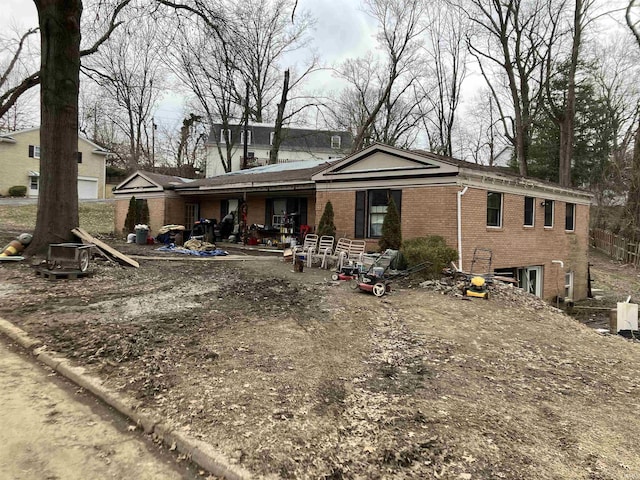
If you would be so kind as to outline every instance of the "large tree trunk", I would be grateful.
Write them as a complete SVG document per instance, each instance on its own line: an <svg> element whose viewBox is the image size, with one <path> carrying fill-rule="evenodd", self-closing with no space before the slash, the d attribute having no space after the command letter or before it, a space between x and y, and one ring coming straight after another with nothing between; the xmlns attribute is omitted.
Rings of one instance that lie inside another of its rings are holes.
<svg viewBox="0 0 640 480"><path fill-rule="evenodd" d="M626 226L623 232L625 236L634 240L640 239L640 121L639 119L634 139L634 143L632 163L630 171L630 182L626 208L625 214Z"/></svg>
<svg viewBox="0 0 640 480"><path fill-rule="evenodd" d="M568 75L568 81L565 107L560 124L559 178L559 182L561 186L570 187L572 184L571 174L575 132L575 119L576 85L575 78L578 65L582 31L585 13L582 0L575 0L574 23L574 29L571 58Z"/></svg>
<svg viewBox="0 0 640 480"><path fill-rule="evenodd" d="M282 89L281 99L277 107L277 116L275 124L273 144L271 146L269 162L271 164L276 164L278 159L279 149L283 139L283 125L284 113L287 102L287 97L289 88L290 73L288 69L284 72L283 91Z"/></svg>
<svg viewBox="0 0 640 480"><path fill-rule="evenodd" d="M80 22L82 11L82 0L34 0L38 11L41 34L41 70L40 187L36 227L30 251L35 253L44 249L48 244L73 240L71 229L79 225L77 180L78 174L77 158L78 138L78 105L80 54Z"/></svg>

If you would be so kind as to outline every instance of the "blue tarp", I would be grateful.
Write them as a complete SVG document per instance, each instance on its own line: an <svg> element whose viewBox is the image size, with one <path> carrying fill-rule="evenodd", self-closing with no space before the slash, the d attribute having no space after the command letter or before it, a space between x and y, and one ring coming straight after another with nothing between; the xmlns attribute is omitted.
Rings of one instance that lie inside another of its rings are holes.
<svg viewBox="0 0 640 480"><path fill-rule="evenodd" d="M205 251L191 250L180 247L177 247L173 244L169 244L171 245L159 247L157 251L180 253L189 255L205 257L216 256L224 256L229 254L226 251L219 249L209 251Z"/></svg>

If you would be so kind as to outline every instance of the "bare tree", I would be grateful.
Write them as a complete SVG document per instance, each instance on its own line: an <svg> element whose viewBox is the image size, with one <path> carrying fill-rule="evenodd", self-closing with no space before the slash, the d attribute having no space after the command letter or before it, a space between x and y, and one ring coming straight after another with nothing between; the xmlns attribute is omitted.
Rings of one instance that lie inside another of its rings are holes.
<svg viewBox="0 0 640 480"><path fill-rule="evenodd" d="M356 132L353 147L354 152L365 146L366 138L370 136L380 112L389 101L394 87L402 76L409 75L410 67L414 64L417 54L416 38L425 30L420 20L426 6L421 0L368 0L365 2L369 14L378 21L380 30L378 36L383 58L380 71L384 73L379 84L375 85L371 83L372 79L359 77L359 71L370 70L373 61L364 59L346 62L338 72L341 77L352 85L350 86L361 102L359 112L360 118L356 119L355 128ZM406 82L401 90L411 82Z"/></svg>
<svg viewBox="0 0 640 480"><path fill-rule="evenodd" d="M424 62L427 83L420 83L421 90L426 100L426 104L423 108L423 118L425 130L428 136L431 150L447 156L453 156L452 136L461 94L461 87L466 75L466 50L465 38L467 26L466 15L462 15L459 10L452 8L447 2L435 2L427 14L429 25L423 49L428 60Z"/></svg>
<svg viewBox="0 0 640 480"><path fill-rule="evenodd" d="M238 40L238 69L249 85L251 101L249 114L251 119L257 122L262 122L269 117L273 118L273 112L267 112L282 92L279 87L280 62L283 56L306 46L308 39L307 35L314 22L307 13L301 12L292 23L291 18L294 2L290 0L249 0L251 1L236 3L235 17L243 19L235 28ZM316 64L313 59L310 64ZM240 92L237 97L243 96Z"/></svg>
<svg viewBox="0 0 640 480"><path fill-rule="evenodd" d="M520 174L526 176L528 155L533 120L541 107L547 55L546 50L554 47L558 36L558 17L565 6L555 0L478 0L469 0L460 5L468 14L469 19L475 27L476 33L467 39L468 48L476 60L494 99L503 127L504 134L514 146ZM509 95L502 95L501 84Z"/></svg>
<svg viewBox="0 0 640 480"><path fill-rule="evenodd" d="M640 114L638 114L636 120L636 125L631 166L631 175L626 208L626 216L629 224L630 230L634 237L640 237ZM629 0L625 13L625 19L629 29L636 41L639 48L640 46L640 22L639 17L640 4L635 0ZM640 105L637 105L635 110L640 113Z"/></svg>
<svg viewBox="0 0 640 480"><path fill-rule="evenodd" d="M39 28L32 28L21 34L18 33L15 37L0 37L0 118L3 118L10 109L15 106L18 99L21 96L29 89L37 84L40 76L36 73L28 74L36 69L31 63L32 56L26 53L29 49L29 43L32 37L39 32Z"/></svg>
<svg viewBox="0 0 640 480"><path fill-rule="evenodd" d="M163 83L164 74L158 53L157 31L154 24L142 18L137 18L134 28L133 22L126 28L121 29L118 35L111 38L98 53L90 57L89 61L83 64L82 70L100 86L105 97L113 100L116 107L109 112L109 120L115 124L126 141L128 148L126 167L128 171L133 171L145 164L152 165L153 161L149 145L150 135L148 128L152 123L153 109L158 99Z"/></svg>
<svg viewBox="0 0 640 480"><path fill-rule="evenodd" d="M33 240L29 248L31 252L40 251L50 243L73 240L71 229L78 226L77 154L78 142L78 103L81 50L81 28L82 2L78 0L34 0L38 12L41 42L41 65L38 77L41 87L40 190L35 230ZM125 0L111 7L103 33L86 52L90 53L96 50L118 25L117 16L130 0Z"/></svg>

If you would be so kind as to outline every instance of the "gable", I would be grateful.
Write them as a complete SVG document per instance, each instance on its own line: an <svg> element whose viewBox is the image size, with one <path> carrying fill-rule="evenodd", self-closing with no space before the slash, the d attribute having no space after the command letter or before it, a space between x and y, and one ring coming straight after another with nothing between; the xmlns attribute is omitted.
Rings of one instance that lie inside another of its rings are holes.
<svg viewBox="0 0 640 480"><path fill-rule="evenodd" d="M163 187L149 178L137 172L126 179L114 188L114 193L127 193L127 194L139 192L155 192L162 191Z"/></svg>
<svg viewBox="0 0 640 480"><path fill-rule="evenodd" d="M319 183L328 182L350 182L399 179L456 176L459 170L457 166L442 161L438 159L384 145L375 144L338 162L322 172L314 176L313 180Z"/></svg>

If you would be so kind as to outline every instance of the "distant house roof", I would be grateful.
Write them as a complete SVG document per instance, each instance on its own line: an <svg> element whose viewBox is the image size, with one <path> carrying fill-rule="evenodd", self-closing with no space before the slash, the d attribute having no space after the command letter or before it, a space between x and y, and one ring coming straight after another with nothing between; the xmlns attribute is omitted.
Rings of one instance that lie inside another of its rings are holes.
<svg viewBox="0 0 640 480"><path fill-rule="evenodd" d="M350 132L344 131L303 129L304 128L284 128L281 148L300 150L329 150L333 149L342 151L346 150L350 150L353 144L353 136ZM261 124L249 124L248 129L251 133L251 146L271 147L271 142L272 134L275 128L273 125ZM222 124L214 124L211 130L208 141L209 144L215 144L221 142L221 137ZM241 133L244 129L244 125L230 125L232 143L240 145ZM340 142L339 147L332 146L332 137L336 136L340 137Z"/></svg>
<svg viewBox="0 0 640 480"><path fill-rule="evenodd" d="M305 160L307 161L292 162L270 165L248 169L190 182L186 185L176 187L176 190L209 190L229 188L236 188L240 185L257 187L266 184L273 185L308 184L313 185L312 176L328 167L332 162L325 160Z"/></svg>
<svg viewBox="0 0 640 480"><path fill-rule="evenodd" d="M32 127L32 128L14 131L9 133L0 135L0 142L15 143L17 142L15 136L40 130L40 127ZM108 155L112 153L110 151L91 140L80 134L78 134L78 139L86 142L90 144L94 149L92 153L100 155Z"/></svg>
<svg viewBox="0 0 640 480"><path fill-rule="evenodd" d="M191 179L187 179L175 176L164 175L151 172L137 171L130 175L114 188L114 193L129 193L156 192L160 192L164 190L171 190L179 186L192 181Z"/></svg>

